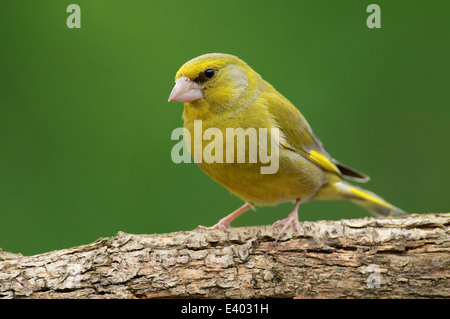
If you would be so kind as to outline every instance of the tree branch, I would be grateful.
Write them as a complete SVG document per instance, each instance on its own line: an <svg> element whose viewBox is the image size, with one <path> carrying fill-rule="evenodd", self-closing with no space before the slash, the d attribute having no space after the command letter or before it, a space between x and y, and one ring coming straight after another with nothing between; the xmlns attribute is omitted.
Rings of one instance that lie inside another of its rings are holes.
<svg viewBox="0 0 450 319"><path fill-rule="evenodd" d="M290 228L279 242L274 239L278 231L269 226L234 228L228 230L192 231L147 235L133 235L120 232L116 237L102 238L87 245L31 256L25 256L0 251L0 297L7 298L229 298L261 298L265 297L312 298L450 298L450 292L450 213L444 214L411 215L394 218L369 218L349 220L306 222L301 223L301 233L296 233Z"/></svg>

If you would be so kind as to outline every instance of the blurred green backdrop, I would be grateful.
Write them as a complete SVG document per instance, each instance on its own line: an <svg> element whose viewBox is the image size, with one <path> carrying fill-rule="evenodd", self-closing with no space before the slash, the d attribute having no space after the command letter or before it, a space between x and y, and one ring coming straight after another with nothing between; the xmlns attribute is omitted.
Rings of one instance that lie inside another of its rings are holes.
<svg viewBox="0 0 450 319"><path fill-rule="evenodd" d="M209 52L232 53L242 58L300 109L328 150L337 159L372 176L367 187L408 212L447 212L449 208L449 121L450 27L448 20L450 1L375 1L381 8L381 29L368 29L366 8L372 1L351 0L339 1L150 1L76 0L81 9L81 29L69 29L66 25L68 1L26 1L2 0L0 4L0 248L29 255L88 243L102 237L115 235L119 230L132 233L152 233L194 229L198 224L211 225L243 203L211 180L194 164L174 164L169 154L176 141L170 140L171 130L181 126L182 103L167 103L176 71L188 59ZM305 220L353 218L368 216L366 211L348 202L312 202L300 207L300 218ZM292 203L273 207L264 207L240 216L232 226L268 224L285 217L292 210Z"/></svg>

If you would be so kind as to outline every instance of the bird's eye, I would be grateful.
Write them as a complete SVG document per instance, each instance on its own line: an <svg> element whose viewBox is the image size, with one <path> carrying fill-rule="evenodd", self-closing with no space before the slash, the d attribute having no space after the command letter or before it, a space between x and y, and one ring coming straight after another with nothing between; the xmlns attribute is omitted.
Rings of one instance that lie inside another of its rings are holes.
<svg viewBox="0 0 450 319"><path fill-rule="evenodd" d="M212 69L207 69L199 74L199 75L194 81L201 84L204 83L210 79L214 77L217 71L216 70L211 68Z"/></svg>
<svg viewBox="0 0 450 319"><path fill-rule="evenodd" d="M204 74L207 79L211 79L215 74L215 70L213 69L206 69L208 70L204 71Z"/></svg>

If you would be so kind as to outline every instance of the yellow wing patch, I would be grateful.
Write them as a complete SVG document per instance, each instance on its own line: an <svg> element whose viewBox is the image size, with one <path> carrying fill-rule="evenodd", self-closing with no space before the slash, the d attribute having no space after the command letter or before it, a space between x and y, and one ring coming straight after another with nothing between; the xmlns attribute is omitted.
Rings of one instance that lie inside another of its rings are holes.
<svg viewBox="0 0 450 319"><path fill-rule="evenodd" d="M308 152L300 148L291 147L282 137L280 140L280 144L283 148L292 150L298 153L315 164L327 171L335 173L339 176L341 176L341 173L335 164L328 159L328 157L316 150L311 150Z"/></svg>
<svg viewBox="0 0 450 319"><path fill-rule="evenodd" d="M321 167L326 170L329 171L333 172L339 175L341 174L339 170L336 165L329 160L326 156L315 150L310 150L308 158L313 162Z"/></svg>

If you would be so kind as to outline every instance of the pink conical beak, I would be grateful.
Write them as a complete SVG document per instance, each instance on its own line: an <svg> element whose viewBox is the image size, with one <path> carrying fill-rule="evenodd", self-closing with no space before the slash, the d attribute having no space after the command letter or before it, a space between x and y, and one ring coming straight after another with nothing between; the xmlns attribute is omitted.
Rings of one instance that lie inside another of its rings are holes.
<svg viewBox="0 0 450 319"><path fill-rule="evenodd" d="M192 102L199 99L203 99L203 87L200 85L183 76L177 80L175 85L170 95L168 100L169 102L173 101L184 102Z"/></svg>

